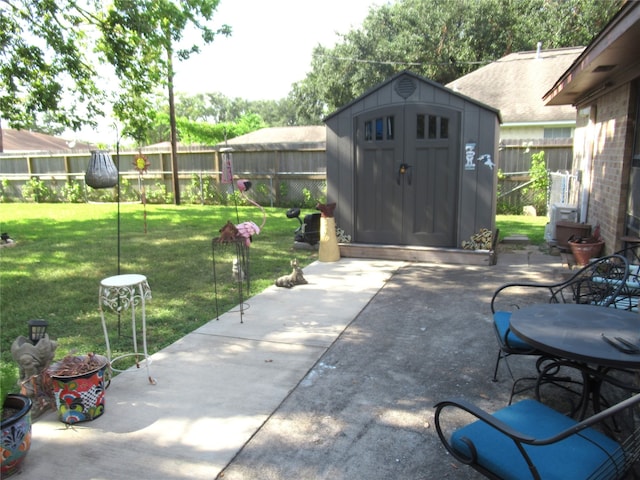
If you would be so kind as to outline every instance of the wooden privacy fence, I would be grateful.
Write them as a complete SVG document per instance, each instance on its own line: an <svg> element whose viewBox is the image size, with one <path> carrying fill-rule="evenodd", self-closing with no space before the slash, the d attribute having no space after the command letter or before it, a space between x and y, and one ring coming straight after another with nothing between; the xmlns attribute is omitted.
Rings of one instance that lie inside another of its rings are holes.
<svg viewBox="0 0 640 480"><path fill-rule="evenodd" d="M236 152L232 154L233 171L236 178L248 178L252 183L251 197L256 201L273 206L303 206L323 199L326 194L326 158L324 150L294 150L290 151L274 151ZM84 177L91 155L89 151L69 154L40 153L29 155L0 155L0 193L3 201L33 200L38 201L81 201L94 200L111 201L116 200L116 189L93 190L84 184ZM224 203L233 191L231 185L222 183L221 161L222 153L212 148L191 148L178 151L178 175L181 201L188 203ZM142 153L150 163L146 173L140 174L134 167L134 160L140 153L136 151L110 152L118 168L120 179L121 200L138 199L143 185L148 201L169 202L173 199L172 185L171 154L165 150L142 149ZM24 191L31 192L38 185L46 198L25 198ZM67 198L69 191L75 191L73 199Z"/></svg>
<svg viewBox="0 0 640 480"><path fill-rule="evenodd" d="M252 198L264 205L289 207L294 206L314 206L316 201L326 198L326 153L323 147L293 149L237 151L232 152L233 170L236 178L246 178L252 181ZM84 185L84 176L90 157L90 151L75 153L0 154L0 195L2 201L34 200L39 201L61 201L116 200L114 191L96 191ZM549 172L570 172L572 162L572 139L501 140L497 165L504 176L499 182L498 203L515 212L530 202L522 188L529 180L532 154L544 150ZM232 189L221 182L222 155L217 149L195 147L182 148L178 152L178 175L182 203L224 203ZM128 200L139 198L143 183L148 201L155 202L173 202L172 187L171 156L169 150L145 148L142 152L151 164L146 174L141 176L134 168L133 161L138 151L111 152L113 159L118 163L121 181L121 198ZM49 199L24 198L23 187L35 179L47 189ZM76 193L69 199L69 191Z"/></svg>

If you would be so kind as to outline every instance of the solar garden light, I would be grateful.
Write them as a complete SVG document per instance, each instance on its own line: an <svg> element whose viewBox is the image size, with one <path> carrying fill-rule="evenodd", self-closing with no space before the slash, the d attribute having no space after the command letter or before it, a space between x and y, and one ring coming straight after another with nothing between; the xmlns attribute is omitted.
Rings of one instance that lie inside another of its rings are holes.
<svg viewBox="0 0 640 480"><path fill-rule="evenodd" d="M48 324L47 320L41 320L37 319L28 321L29 333L29 339L33 345L37 344L39 340L43 339L45 337Z"/></svg>

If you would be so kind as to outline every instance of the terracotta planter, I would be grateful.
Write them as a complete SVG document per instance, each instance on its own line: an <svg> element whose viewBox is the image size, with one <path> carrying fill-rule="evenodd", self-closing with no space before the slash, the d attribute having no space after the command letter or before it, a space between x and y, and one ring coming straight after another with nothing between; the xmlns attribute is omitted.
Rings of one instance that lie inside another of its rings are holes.
<svg viewBox="0 0 640 480"><path fill-rule="evenodd" d="M3 406L4 409L12 409L16 412L10 415L6 419L2 419L1 428L2 433L0 446L1 470L0 478L6 478L19 471L23 461L29 451L31 443L31 417L30 412L32 405L31 399L23 395L17 394L9 394L5 400Z"/></svg>
<svg viewBox="0 0 640 480"><path fill-rule="evenodd" d="M105 374L109 365L107 358L99 355L94 356L100 360L100 366L88 372L72 376L56 374L57 364L52 365L49 371L52 380L54 394L59 420L67 424L74 424L80 422L92 420L104 414L105 402Z"/></svg>
<svg viewBox="0 0 640 480"><path fill-rule="evenodd" d="M594 242L574 242L570 241L569 246L577 264L581 266L587 265L592 258L599 257L604 245L604 241Z"/></svg>

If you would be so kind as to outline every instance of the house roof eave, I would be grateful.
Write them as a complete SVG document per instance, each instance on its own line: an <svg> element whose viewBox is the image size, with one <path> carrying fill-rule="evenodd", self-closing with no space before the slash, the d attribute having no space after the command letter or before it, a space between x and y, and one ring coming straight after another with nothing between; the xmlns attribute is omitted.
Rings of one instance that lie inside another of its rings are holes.
<svg viewBox="0 0 640 480"><path fill-rule="evenodd" d="M637 47L640 42L640 2L632 1L625 3L620 10L592 41L543 97L545 105L580 105L589 99L599 95L632 77L629 70L638 70Z"/></svg>

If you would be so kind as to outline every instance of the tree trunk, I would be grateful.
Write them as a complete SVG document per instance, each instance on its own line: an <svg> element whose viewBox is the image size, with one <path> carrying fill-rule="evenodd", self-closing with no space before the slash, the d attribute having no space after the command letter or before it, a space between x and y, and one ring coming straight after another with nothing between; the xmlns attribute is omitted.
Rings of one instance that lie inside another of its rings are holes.
<svg viewBox="0 0 640 480"><path fill-rule="evenodd" d="M167 51L168 78L167 80L169 104L170 128L171 159L172 181L173 185L174 201L174 205L180 205L180 196L179 175L177 157L177 132L174 95L173 82L174 73L173 69L172 52L169 48Z"/></svg>

